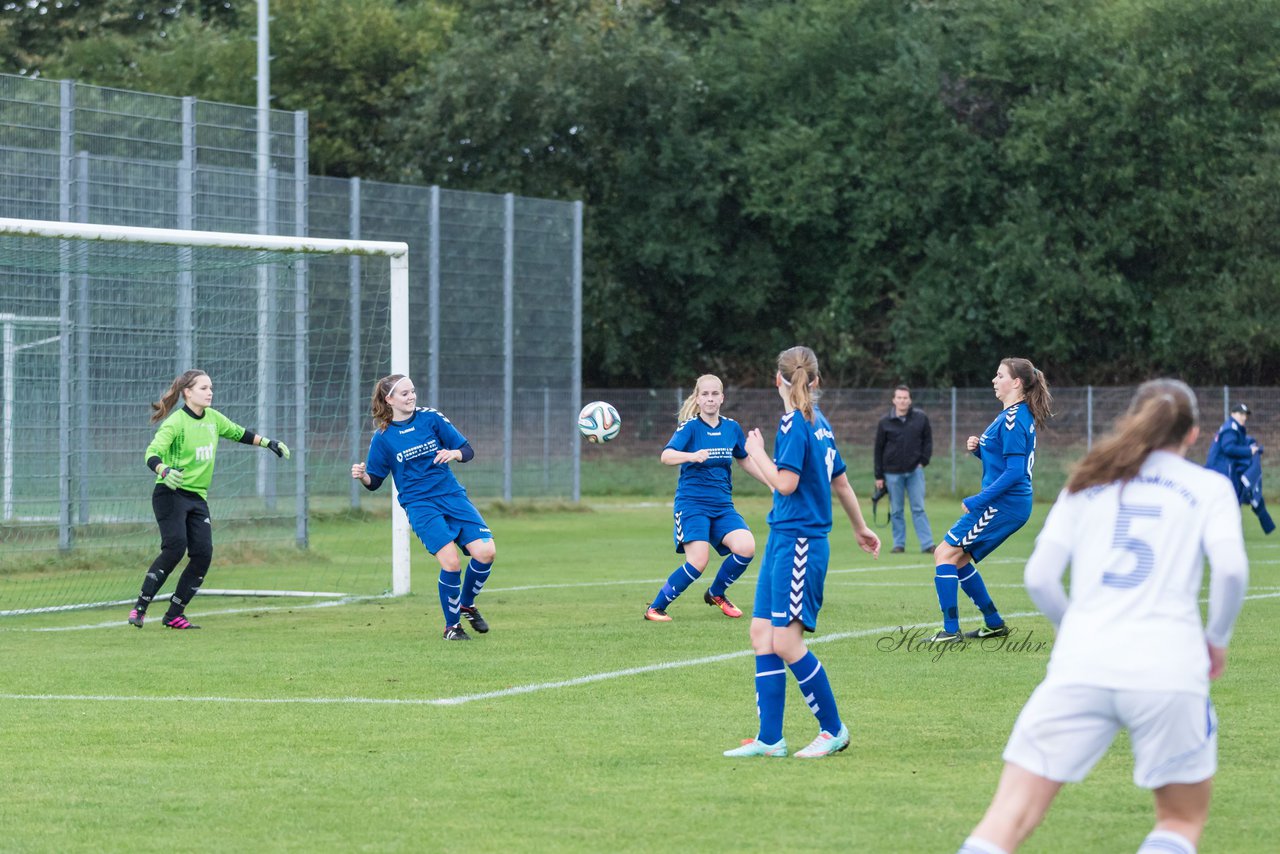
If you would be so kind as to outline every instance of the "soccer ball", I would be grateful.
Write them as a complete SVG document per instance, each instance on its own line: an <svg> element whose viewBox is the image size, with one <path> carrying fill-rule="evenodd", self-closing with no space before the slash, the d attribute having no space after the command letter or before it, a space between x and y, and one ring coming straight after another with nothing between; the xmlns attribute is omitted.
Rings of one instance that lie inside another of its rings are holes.
<svg viewBox="0 0 1280 854"><path fill-rule="evenodd" d="M620 431L621 420L616 409L609 403L602 401L594 401L585 405L580 412L578 418L578 427L580 432L589 442L596 443L608 442L618 436Z"/></svg>

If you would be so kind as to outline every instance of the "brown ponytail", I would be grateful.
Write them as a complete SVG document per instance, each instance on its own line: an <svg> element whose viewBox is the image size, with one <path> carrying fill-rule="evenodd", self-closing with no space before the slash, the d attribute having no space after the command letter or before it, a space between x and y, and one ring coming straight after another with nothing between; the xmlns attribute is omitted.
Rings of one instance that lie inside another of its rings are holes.
<svg viewBox="0 0 1280 854"><path fill-rule="evenodd" d="M1198 407L1194 392L1182 381L1170 379L1157 379L1142 384L1138 389L1127 411L1117 422L1113 430L1100 440L1072 470L1066 485L1067 492L1074 493L1092 487L1131 479L1137 475L1143 463L1152 451L1180 444L1198 422Z"/></svg>
<svg viewBox="0 0 1280 854"><path fill-rule="evenodd" d="M1007 357L999 363L1009 371L1010 375L1021 380L1024 398L1034 418L1037 428L1043 428L1049 419L1053 417L1052 406L1052 397L1048 383L1042 371L1035 367L1030 360L1018 357Z"/></svg>
<svg viewBox="0 0 1280 854"><path fill-rule="evenodd" d="M198 378L207 375L204 371L197 369L189 369L174 379L169 388L160 399L151 403L153 412L150 418L150 423L155 423L164 419L179 401L182 391L193 386Z"/></svg>
<svg viewBox="0 0 1280 854"><path fill-rule="evenodd" d="M398 382L406 378L404 374L392 374L375 381L371 398L371 412L375 425L376 430L385 430L394 418L394 412L387 399Z"/></svg>

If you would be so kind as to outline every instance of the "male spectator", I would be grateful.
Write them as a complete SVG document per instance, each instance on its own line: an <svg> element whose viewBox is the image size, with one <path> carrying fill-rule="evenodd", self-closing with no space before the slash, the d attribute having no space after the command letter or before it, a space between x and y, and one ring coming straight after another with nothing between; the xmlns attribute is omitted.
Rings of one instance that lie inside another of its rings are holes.
<svg viewBox="0 0 1280 854"><path fill-rule="evenodd" d="M1260 521L1264 534L1270 534L1276 527L1265 505L1262 493L1261 455L1263 450L1261 445L1247 434L1245 427L1251 412L1247 404L1237 403L1231 409L1230 415L1220 428L1210 447L1205 466L1228 477L1236 491L1240 503L1250 505Z"/></svg>
<svg viewBox="0 0 1280 854"><path fill-rule="evenodd" d="M924 504L925 488L924 467L928 465L932 452L932 435L928 416L913 407L909 388L902 384L894 389L892 410L879 421L875 440L874 461L876 489L887 488L889 496L893 553L905 552L906 528L904 513L904 494L909 501L914 529L924 553L932 553L935 545Z"/></svg>

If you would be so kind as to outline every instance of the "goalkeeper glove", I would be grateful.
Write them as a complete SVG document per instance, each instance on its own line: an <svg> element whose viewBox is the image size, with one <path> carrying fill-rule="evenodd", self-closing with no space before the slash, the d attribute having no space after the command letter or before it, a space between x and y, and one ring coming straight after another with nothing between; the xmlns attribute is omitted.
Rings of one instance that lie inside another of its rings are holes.
<svg viewBox="0 0 1280 854"><path fill-rule="evenodd" d="M262 446L275 454L279 458L290 459L290 451L288 447L285 443L274 440L269 440L264 437L260 437L259 441Z"/></svg>
<svg viewBox="0 0 1280 854"><path fill-rule="evenodd" d="M166 486L172 490L176 490L182 487L183 483L183 474L181 470L173 467L165 467L159 473L162 481Z"/></svg>

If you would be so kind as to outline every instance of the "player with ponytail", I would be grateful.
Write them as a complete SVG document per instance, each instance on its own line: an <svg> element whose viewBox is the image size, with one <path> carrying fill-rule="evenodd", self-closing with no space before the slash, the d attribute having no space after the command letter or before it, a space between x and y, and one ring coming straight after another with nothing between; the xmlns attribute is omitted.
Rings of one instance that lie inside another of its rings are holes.
<svg viewBox="0 0 1280 854"><path fill-rule="evenodd" d="M703 597L705 603L718 608L726 617L739 618L743 613L727 597L727 588L741 576L755 555L755 541L745 521L733 506L731 461L736 460L748 474L764 482L756 464L747 456L744 431L735 420L719 415L725 395L720 378L705 374L697 379L692 394L684 401L678 416L679 425L659 458L666 465L681 466L673 508L675 552L685 555L685 561L672 573L644 614L647 621L671 622L666 610L707 568L711 546L725 559Z"/></svg>
<svg viewBox="0 0 1280 854"><path fill-rule="evenodd" d="M1036 432L1052 415L1052 396L1043 373L1025 358L1010 357L1001 361L992 382L995 395L1006 407L980 436L968 436L967 449L982 460L983 470L981 492L962 501L963 515L935 549L935 589L943 617L943 628L929 639L934 642L959 642L966 638L1006 637L1010 632L988 592L976 565L1025 524L1032 510L1032 477L1037 441ZM958 593L962 588L985 618L983 627L962 635L959 628Z"/></svg>
<svg viewBox="0 0 1280 854"><path fill-rule="evenodd" d="M765 450L761 431L753 428L747 436L746 450L773 490L773 505L768 517L770 529L757 583L749 636L755 655L755 684L759 724L758 735L724 754L730 757L786 757L787 749L782 729L788 668L795 677L808 706L817 718L820 730L816 739L795 754L801 758L821 758L846 749L850 740L849 728L841 718L824 666L805 645L804 633L815 631L830 553L828 536L832 526L832 494L834 490L862 549L878 558L880 543L876 534L867 526L838 450L831 426L817 405L821 377L816 356L808 347L793 347L779 354L775 381L785 408L776 433L772 459Z"/></svg>
<svg viewBox="0 0 1280 854"><path fill-rule="evenodd" d="M1194 392L1179 380L1163 379L1143 383L1112 432L1096 444L1076 466L1048 516L1024 572L1030 598L1057 630L1046 674L1017 719L1003 756L1005 764L992 805L960 850L965 854L1009 854L1036 829L1063 784L1083 780L1122 727L1129 731L1136 785L1153 790L1157 823L1138 848L1139 854L1194 854L1208 814L1217 754L1217 721L1208 686L1225 671L1227 646L1249 582L1238 500L1228 480L1185 459L1200 434ZM1211 566L1207 623L1201 622L1199 601L1205 557ZM1069 565L1071 577L1069 598L1061 583ZM1114 840L1097 844L1112 851L1124 843Z"/></svg>
<svg viewBox="0 0 1280 854"><path fill-rule="evenodd" d="M443 639L453 641L471 640L460 623L464 616L477 633L487 633L490 627L474 603L489 576L496 553L492 532L449 467L450 462L465 463L474 458L474 449L451 421L435 409L417 407L416 389L410 377L393 373L376 381L371 394L371 412L375 429L365 461L351 465L351 476L370 490L377 490L387 477L394 477L399 502L419 539L439 563L438 594L444 618ZM458 547L470 558L463 577Z"/></svg>
<svg viewBox="0 0 1280 854"><path fill-rule="evenodd" d="M281 458L290 458L288 445L259 435L239 425L212 408L213 389L210 377L202 370L191 369L176 377L160 399L152 403L151 423L162 422L144 455L146 466L156 475L151 504L161 533L161 551L147 570L138 599L128 617L129 624L142 629L149 604L185 554L190 560L181 575L162 624L172 629L198 629L184 617L185 608L200 589L212 558L212 528L207 496L212 480L216 453L220 438L265 448Z"/></svg>

